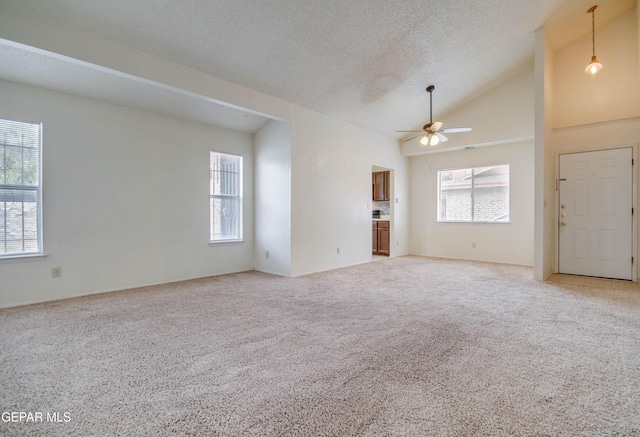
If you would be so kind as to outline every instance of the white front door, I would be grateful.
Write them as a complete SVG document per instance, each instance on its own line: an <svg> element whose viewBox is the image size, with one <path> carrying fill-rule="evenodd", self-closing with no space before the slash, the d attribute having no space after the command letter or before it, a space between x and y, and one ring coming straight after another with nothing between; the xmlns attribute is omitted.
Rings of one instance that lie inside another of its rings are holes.
<svg viewBox="0 0 640 437"><path fill-rule="evenodd" d="M632 280L632 148L608 150L560 155L559 194L559 273Z"/></svg>

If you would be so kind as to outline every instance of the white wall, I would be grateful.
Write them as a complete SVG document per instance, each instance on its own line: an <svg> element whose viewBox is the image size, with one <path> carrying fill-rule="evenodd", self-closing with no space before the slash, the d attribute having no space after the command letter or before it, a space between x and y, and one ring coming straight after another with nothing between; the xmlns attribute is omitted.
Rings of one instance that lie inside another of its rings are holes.
<svg viewBox="0 0 640 437"><path fill-rule="evenodd" d="M63 298L92 293L253 269L253 153L252 136L210 126L13 83L0 81L0 117L43 122L43 179L44 257L25 260L0 260L0 303L2 307ZM245 160L244 185L246 199L244 213L244 243L209 245L209 153L211 149L243 155ZM62 267L62 278L51 278L52 267Z"/></svg>
<svg viewBox="0 0 640 437"><path fill-rule="evenodd" d="M596 29L596 55L605 68L597 78L590 78L583 72L591 56L591 34L585 36L556 52L553 61L553 128L560 128L614 120L622 120L640 115L640 88L638 60L638 40L636 10L632 9L606 24Z"/></svg>
<svg viewBox="0 0 640 437"><path fill-rule="evenodd" d="M535 77L535 187L534 203L535 207L534 234L534 279L543 280L548 278L552 272L554 235L553 226L555 215L553 205L555 201L554 191L555 187L551 129L552 123L553 99L553 54L544 27L536 30L535 59L534 73Z"/></svg>
<svg viewBox="0 0 640 437"><path fill-rule="evenodd" d="M292 115L292 275L298 275L371 261L371 172L374 165L394 170L394 195L399 200L395 203L391 247L391 257L408 254L408 159L399 155L397 141L304 108L293 106Z"/></svg>
<svg viewBox="0 0 640 437"><path fill-rule="evenodd" d="M425 155L412 158L410 170L412 191L411 202L412 206L411 221L411 253L417 255L529 265L533 265L533 194L534 190L533 159L534 148L532 140L519 143L460 151ZM437 171L441 169L461 168L506 164L510 167L510 223L437 223Z"/></svg>
<svg viewBox="0 0 640 437"><path fill-rule="evenodd" d="M499 262L527 265L533 265L534 167L534 149L533 142L534 120L534 83L533 68L527 68L460 108L441 117L447 126L470 126L474 130L469 134L450 134L449 140L439 153L425 153L434 151L409 143L403 143L403 153L412 154L410 170L411 180L411 213L410 228L411 242L410 253L418 255ZM463 168L499 164L510 164L510 223L437 223L437 170ZM455 150L465 146L478 147L470 150Z"/></svg>
<svg viewBox="0 0 640 437"><path fill-rule="evenodd" d="M291 129L289 123L274 120L267 123L255 136L255 244L254 265L256 270L279 275L289 276L291 272Z"/></svg>

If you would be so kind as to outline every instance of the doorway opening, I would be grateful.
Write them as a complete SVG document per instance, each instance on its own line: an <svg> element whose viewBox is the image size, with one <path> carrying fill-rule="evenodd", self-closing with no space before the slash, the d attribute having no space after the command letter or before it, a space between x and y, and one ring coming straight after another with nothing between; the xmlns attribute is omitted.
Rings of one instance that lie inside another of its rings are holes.
<svg viewBox="0 0 640 437"><path fill-rule="evenodd" d="M394 196L393 170L385 167L373 166L372 169L371 179L372 231L372 259L382 259L392 255L393 228Z"/></svg>

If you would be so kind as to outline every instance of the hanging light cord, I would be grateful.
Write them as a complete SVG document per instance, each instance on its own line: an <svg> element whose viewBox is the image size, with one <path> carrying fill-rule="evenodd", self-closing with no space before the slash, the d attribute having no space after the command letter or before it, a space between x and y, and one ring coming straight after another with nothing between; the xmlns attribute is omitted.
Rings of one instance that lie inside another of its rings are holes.
<svg viewBox="0 0 640 437"><path fill-rule="evenodd" d="M591 9L592 17L592 56L595 56L595 16L594 18L595 12L595 7Z"/></svg>

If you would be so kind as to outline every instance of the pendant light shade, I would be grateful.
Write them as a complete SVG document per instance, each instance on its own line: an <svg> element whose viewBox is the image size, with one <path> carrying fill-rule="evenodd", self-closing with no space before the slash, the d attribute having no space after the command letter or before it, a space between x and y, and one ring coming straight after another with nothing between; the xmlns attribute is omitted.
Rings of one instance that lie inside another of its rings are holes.
<svg viewBox="0 0 640 437"><path fill-rule="evenodd" d="M592 55L592 59L590 65L589 63L585 69L585 72L588 76L593 77L597 76L602 70L603 68L602 64L598 62L596 57Z"/></svg>
<svg viewBox="0 0 640 437"><path fill-rule="evenodd" d="M593 5L587 12L592 14L592 57L590 62L585 69L586 74L591 77L595 77L602 71L603 67L601 63L599 63L596 57L595 52L595 10L597 7L597 5Z"/></svg>

